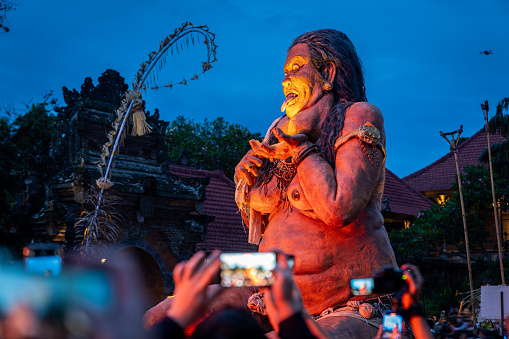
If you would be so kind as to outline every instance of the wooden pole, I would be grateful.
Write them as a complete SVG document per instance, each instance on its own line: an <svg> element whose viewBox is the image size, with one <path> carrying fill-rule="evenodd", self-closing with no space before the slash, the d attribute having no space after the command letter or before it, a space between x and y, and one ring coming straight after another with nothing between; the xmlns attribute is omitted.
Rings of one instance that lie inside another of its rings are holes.
<svg viewBox="0 0 509 339"><path fill-rule="evenodd" d="M503 295L503 291L501 291L500 294L501 312L501 327L502 331L501 332L503 338L505 334L504 325L504 314Z"/></svg>
<svg viewBox="0 0 509 339"><path fill-rule="evenodd" d="M440 135L449 143L454 152L457 174L459 189L461 207L464 230L465 241L467 258L468 271L469 275L469 281L471 298L472 312L473 317L475 320L475 308L474 304L473 283L471 264L469 246L466 218L464 203L462 192L461 179L458 162L457 153L457 148L460 136L461 135L463 126L461 125L459 130L453 131L455 132L444 133L440 131ZM446 137L451 134L452 142ZM455 137L456 133L458 134L456 140Z"/></svg>
<svg viewBox="0 0 509 339"><path fill-rule="evenodd" d="M500 268L502 285L505 285L505 278L503 265L503 261L501 247L501 232L499 220L498 215L494 184L492 164L491 151L490 137L488 119L488 115L489 107L487 99L484 104L481 104L481 107L484 113L485 124L485 128L487 136L488 148L489 164L491 183L492 196L494 213L495 222L497 238L498 252Z"/></svg>

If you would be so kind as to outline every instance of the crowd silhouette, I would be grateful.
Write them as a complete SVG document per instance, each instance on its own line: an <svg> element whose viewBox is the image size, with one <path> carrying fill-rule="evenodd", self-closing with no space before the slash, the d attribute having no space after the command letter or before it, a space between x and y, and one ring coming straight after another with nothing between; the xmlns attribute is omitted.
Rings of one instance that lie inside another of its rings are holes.
<svg viewBox="0 0 509 339"><path fill-rule="evenodd" d="M286 254L277 253L277 264L274 270L275 280L272 285L258 288L263 297L267 317L273 330L268 332L253 318L249 309L228 308L211 313L209 307L213 301L229 288L213 283L220 272L219 250L207 255L200 250L188 260L177 264L173 271L175 290L171 305L162 321L147 329L142 326L143 300L139 281L140 273L139 268L130 257L121 257L114 261L102 263L94 259L78 264L67 263L59 276L31 275L21 268L14 265L1 267L0 272L1 289L0 300L0 338L9 339L50 338L150 338L154 339L171 338L294 338L330 338L303 306L301 293L294 283ZM400 268L408 276L406 289L400 293L401 298L400 307L403 316L410 326L415 338L433 338L427 321L419 305L419 297L423 282L419 269L412 265L404 265ZM456 323L457 328L451 332L458 334L463 328ZM405 337L406 333L395 333L396 337ZM381 327L377 338L384 337ZM454 338L461 336L448 336Z"/></svg>

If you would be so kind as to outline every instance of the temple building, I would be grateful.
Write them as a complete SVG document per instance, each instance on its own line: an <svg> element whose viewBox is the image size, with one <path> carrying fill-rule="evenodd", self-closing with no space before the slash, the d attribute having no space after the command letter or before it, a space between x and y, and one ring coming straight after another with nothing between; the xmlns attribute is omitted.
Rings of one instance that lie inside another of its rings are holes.
<svg viewBox="0 0 509 339"><path fill-rule="evenodd" d="M157 111L151 116L147 111L147 121L153 130L150 134L134 137L128 133L116 156L111 177L113 185L108 191L109 205L103 201L102 207L111 209L111 215L118 216L120 233L104 253L104 260L115 260L116 256L124 253L136 258L142 270L149 307L173 292L172 270L177 262L191 257L197 251L197 244L204 242L208 224L215 218L203 211L209 177L185 177L168 172L167 146L164 140L167 123L159 120ZM95 87L88 77L79 92L64 89L64 98L67 105L59 109L51 147L51 155L54 161L50 168L38 169L44 176L32 172L24 182L25 189L20 195L19 209L11 216L12 231L17 233L24 243L55 242L63 245L66 253L64 264L73 260L84 261L73 250L80 247L84 231L74 228L75 224L84 213L94 208L90 202L96 180L102 176L98 166L101 162L102 147L108 140L107 135L116 116L115 111L119 106L120 95L128 89L116 71L108 70L99 79L99 84Z"/></svg>
<svg viewBox="0 0 509 339"><path fill-rule="evenodd" d="M439 159L427 166L401 179L406 183L406 184L436 203L442 203L451 197L454 192L452 184L457 181L457 173L454 152L450 151ZM457 151L458 165L460 173L464 173L464 167L468 165L482 165L489 166L479 161L480 156L487 147L487 134L483 128L457 146ZM499 217L499 221L501 221L502 231L505 241L509 232L509 213L503 212ZM492 242L496 243L496 235L494 218L490 218L486 226ZM502 135L494 133L490 135L490 141L491 145L503 142L505 139Z"/></svg>
<svg viewBox="0 0 509 339"><path fill-rule="evenodd" d="M387 230L395 229L408 228L411 224L416 216L418 216L421 211L429 209L433 203L422 194L414 189L393 173L386 168L385 175L385 184L382 202L382 213L384 217L384 224Z"/></svg>
<svg viewBox="0 0 509 339"><path fill-rule="evenodd" d="M205 236L205 240L196 245L197 250L211 251L217 249L223 252L250 252L257 251L257 246L248 243L248 228L243 222L241 215L235 202L235 184L229 179L224 174L221 170L209 171L171 164L169 166L169 172L178 176L188 178L207 178L210 180L206 187L206 196L203 207L203 211L206 215L213 216L214 220L208 223L207 231Z"/></svg>
<svg viewBox="0 0 509 339"><path fill-rule="evenodd" d="M172 272L176 262L189 259L197 250L209 251L216 249L226 252L239 252L256 251L258 247L247 243L247 232L234 199L236 185L219 170L208 171L170 164L168 160L168 146L164 138L168 123L159 119L158 109L154 113L146 112L147 120L152 132L142 136L133 136L128 132L116 155L111 174L112 187L108 191L107 202L101 204L119 218L120 235L110 242L108 249L104 254L103 260L111 261L125 253L138 260L147 298L147 307L152 306L173 293L174 286ZM74 250L79 249L83 238L83 230L73 227L82 215L94 208L90 203L95 183L102 175L98 165L102 163L103 145L108 142L108 134L112 129L121 96L127 89L123 79L116 71L108 70L99 78L99 82L95 87L90 78L85 79L80 91L63 89L66 106L57 109L58 113L50 151L54 161L50 167L37 169L40 173L30 173L28 178L20 178L19 208L15 209L11 217L11 230L24 244L53 242L63 245L66 253L64 264L84 260Z"/></svg>
<svg viewBox="0 0 509 339"><path fill-rule="evenodd" d="M457 181L457 173L454 152L450 151L442 157L429 165L401 179L416 191L420 192L433 201L439 203L445 200L453 194L452 183ZM476 165L483 164L478 160L482 153L487 147L487 135L483 128L457 146L458 164L461 173L463 173L463 168L467 165ZM490 134L490 142L492 145L506 140L499 134Z"/></svg>

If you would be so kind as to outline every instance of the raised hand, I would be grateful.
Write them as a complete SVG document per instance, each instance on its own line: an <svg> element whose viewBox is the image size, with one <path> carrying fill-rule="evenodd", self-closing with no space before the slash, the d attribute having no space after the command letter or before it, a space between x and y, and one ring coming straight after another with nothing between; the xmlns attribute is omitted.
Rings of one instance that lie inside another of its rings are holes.
<svg viewBox="0 0 509 339"><path fill-rule="evenodd" d="M301 312L304 308L302 301L302 297L299 290L292 279L292 272L288 265L285 254L277 253L277 266L274 271L276 276L275 282L271 287L263 288L264 299L268 318L275 330L278 331L279 323L297 313Z"/></svg>
<svg viewBox="0 0 509 339"><path fill-rule="evenodd" d="M210 285L213 280L217 275L220 269L219 251L214 251L210 256L205 259L206 255L203 251L199 251L186 262L181 262L176 265L173 272L173 277L175 284L175 295L170 308L165 314L176 322L184 329L195 321L199 320L215 297L223 290L221 286L217 285Z"/></svg>
<svg viewBox="0 0 509 339"><path fill-rule="evenodd" d="M413 305L418 304L420 300L420 294L422 289L423 283L423 278L420 272L417 267L411 264L405 264L400 267L406 277L406 281L408 284L408 291L403 294L401 302L404 309L409 309Z"/></svg>
<svg viewBox="0 0 509 339"><path fill-rule="evenodd" d="M267 315L271 324L276 332L280 333L280 323L298 313L301 314L305 323L305 327L310 331L309 335L303 334L302 338L307 338L330 339L323 329L306 310L303 305L302 296L292 277L292 272L288 264L286 255L281 252L277 253L277 265L275 270L276 280L272 286L262 289Z"/></svg>
<svg viewBox="0 0 509 339"><path fill-rule="evenodd" d="M420 272L416 266L409 264L403 264L401 268L408 284L408 290L403 294L401 302L403 307L406 310L413 333L415 339L432 339L434 338L430 330L421 308L419 301L423 283L423 278Z"/></svg>

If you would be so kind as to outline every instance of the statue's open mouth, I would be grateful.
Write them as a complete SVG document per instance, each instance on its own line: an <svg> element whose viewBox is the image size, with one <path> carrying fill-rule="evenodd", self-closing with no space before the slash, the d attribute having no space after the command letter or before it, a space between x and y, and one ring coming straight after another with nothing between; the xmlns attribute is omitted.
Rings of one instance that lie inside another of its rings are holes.
<svg viewBox="0 0 509 339"><path fill-rule="evenodd" d="M283 103L281 107L281 112L284 112L286 109L287 105L289 105L291 101L293 101L298 95L294 93L289 93L286 97L286 98Z"/></svg>

